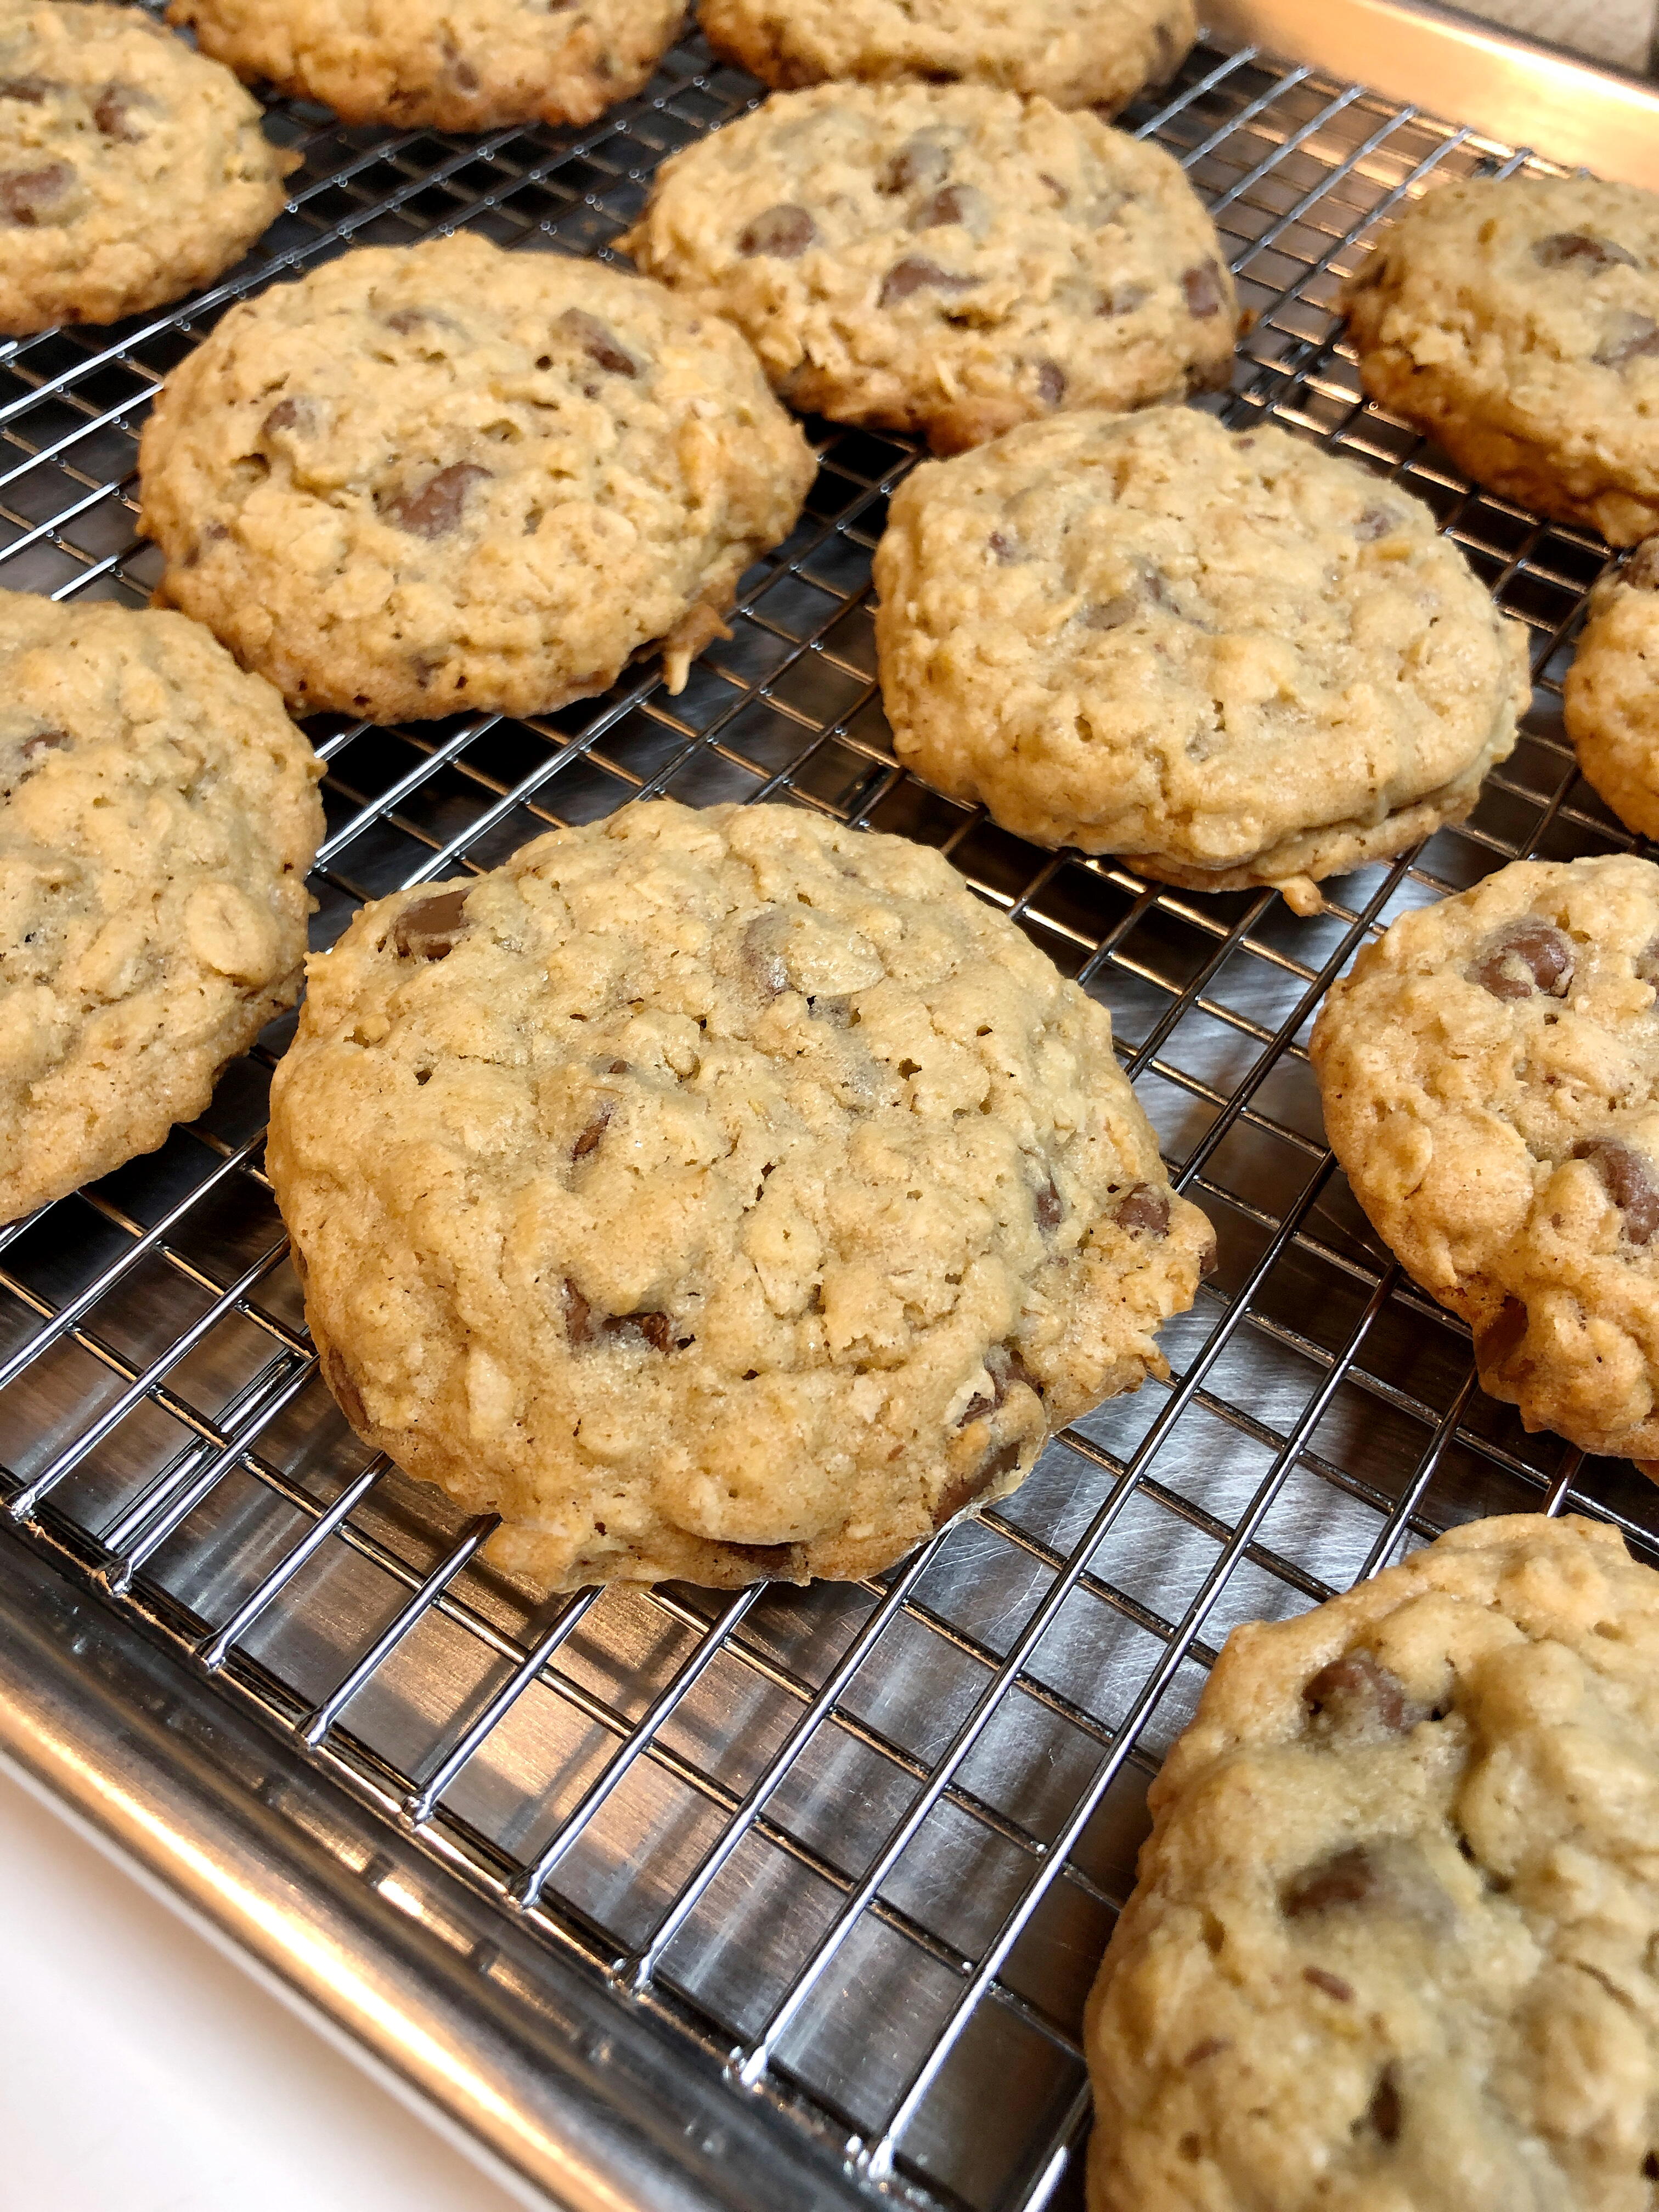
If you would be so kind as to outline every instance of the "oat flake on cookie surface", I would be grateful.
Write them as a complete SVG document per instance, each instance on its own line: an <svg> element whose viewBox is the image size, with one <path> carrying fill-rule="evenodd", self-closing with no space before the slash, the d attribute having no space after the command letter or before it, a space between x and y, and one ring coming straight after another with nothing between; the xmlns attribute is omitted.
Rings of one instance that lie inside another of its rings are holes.
<svg viewBox="0 0 1659 2212"><path fill-rule="evenodd" d="M777 805L693 811L664 800L535 841L491 875L398 894L364 909L331 954L313 961L299 1035L274 1082L268 1166L292 1239L325 1373L354 1428L409 1472L504 1520L492 1555L549 1587L681 1577L713 1586L875 1572L963 1508L1014 1489L1054 1426L1165 1368L1154 1332L1191 1302L1214 1244L1204 1215L1170 1190L1152 1130L1114 1058L1109 1017L928 849Z"/></svg>
<svg viewBox="0 0 1659 2212"><path fill-rule="evenodd" d="M202 629L179 617L0 592L0 1223L20 1216L162 1144L171 1126L204 1109L221 1068L298 995L309 904L304 881L321 834L320 764L265 683L243 673Z"/></svg>
<svg viewBox="0 0 1659 2212"><path fill-rule="evenodd" d="M106 323L177 298L234 264L275 219L286 200L283 182L300 158L264 137L260 107L227 71L169 34L137 7L8 0L0 4L0 336L25 337L60 322Z"/></svg>
<svg viewBox="0 0 1659 2212"><path fill-rule="evenodd" d="M142 437L142 526L167 556L160 599L206 623L244 664L275 681L296 713L327 707L386 721L470 710L533 714L605 690L635 649L660 640L672 689L684 683L687 658L718 632L744 570L792 528L814 472L811 448L771 393L750 348L734 329L647 280L552 252L511 252L459 234L410 247L357 249L233 309L167 379Z"/></svg>
<svg viewBox="0 0 1659 2212"><path fill-rule="evenodd" d="M1090 2160L1089 2212L1652 2212L1659 2189L1659 1581L1605 1524L1524 1514L1461 1526L1393 1569L1290 1622L1237 1628L1149 1796L1156 1822L1088 2008L1084 2038L1097 2105Z"/></svg>
<svg viewBox="0 0 1659 2212"><path fill-rule="evenodd" d="M884 698L899 759L952 799L982 802L1002 826L1038 843L1122 855L1144 873L1197 890L1275 884L1304 913L1321 903L1315 880L1398 852L1470 811L1486 770L1511 750L1528 690L1523 628L1500 614L1425 505L1360 467L1268 426L1235 434L1195 408L1158 407L1126 416L1084 410L1022 427L972 453L918 468L896 491L875 561L877 641Z"/></svg>
<svg viewBox="0 0 1659 2212"><path fill-rule="evenodd" d="M1232 363L1237 305L1216 230L1174 158L1085 112L1071 113L981 84L833 84L781 95L672 158L659 173L649 206L623 244L641 269L744 330L779 393L804 412L927 434L935 452L956 452L1063 406L1129 407L1227 381Z"/></svg>

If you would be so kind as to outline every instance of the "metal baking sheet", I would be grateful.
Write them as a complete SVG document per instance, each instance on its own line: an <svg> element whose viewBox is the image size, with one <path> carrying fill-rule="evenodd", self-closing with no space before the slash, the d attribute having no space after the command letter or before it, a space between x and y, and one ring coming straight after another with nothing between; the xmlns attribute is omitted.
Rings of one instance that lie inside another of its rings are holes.
<svg viewBox="0 0 1659 2212"><path fill-rule="evenodd" d="M324 717L311 730L331 769L313 942L330 944L358 902L404 883L487 867L548 825L591 820L641 794L781 799L930 842L1113 1012L1121 1050L1181 1182L1218 1224L1222 1268L1164 1339L1175 1373L1067 1431L1018 1494L869 1583L718 1595L678 1586L532 1603L479 1562L485 1525L364 1454L318 1376L260 1157L267 1083L286 1025L229 1070L203 1120L93 1188L0 1233L0 1753L484 2150L535 2200L578 2207L913 2204L946 2212L1024 2212L1078 2203L1086 2109L1079 2010L1144 1832L1144 1789L1234 1621L1289 1614L1472 1515L1571 1506L1610 1517L1647 1559L1659 1552L1659 1495L1630 1468L1534 1436L1475 1388L1467 1333L1401 1278L1325 1150L1304 1041L1322 993L1370 931L1516 857L1627 850L1632 842L1577 777L1560 728L1559 681L1603 546L1480 492L1361 395L1332 310L1339 284L1400 203L1441 178L1550 166L1511 143L1489 98L1476 128L1434 120L1444 22L1381 0L1322 0L1303 64L1212 40L1124 119L1175 150L1216 215L1255 323L1219 411L1236 425L1269 417L1411 488L1531 635L1538 688L1524 738L1464 826L1335 885L1326 917L1299 921L1267 892L1206 897L1147 884L1114 862L1035 851L896 771L875 686L867 575L888 495L915 456L903 440L813 425L822 472L798 530L744 580L741 613L672 701L646 661L608 697L524 722L483 716L382 729ZM0 586L143 605L158 565L133 534L135 441L155 385L234 297L346 248L465 224L515 250L610 254L662 155L744 110L759 92L688 38L642 95L584 131L345 132L318 110L273 105L270 128L304 153L291 208L246 265L177 310L0 346ZM1557 161L1659 113L1651 94L1577 67ZM1549 111L1552 57L1505 44L1518 131ZM1329 73L1384 14L1388 95ZM1287 1L1228 3L1231 38L1287 38Z"/></svg>

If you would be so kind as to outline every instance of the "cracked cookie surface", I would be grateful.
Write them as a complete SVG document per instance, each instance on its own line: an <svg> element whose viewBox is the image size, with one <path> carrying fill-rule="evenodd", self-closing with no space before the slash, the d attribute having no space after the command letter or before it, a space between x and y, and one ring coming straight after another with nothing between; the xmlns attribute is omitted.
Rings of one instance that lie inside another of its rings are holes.
<svg viewBox="0 0 1659 2212"><path fill-rule="evenodd" d="M813 456L738 332L650 282L553 253L512 254L460 234L409 248L362 248L232 310L167 380L143 435L141 526L168 560L159 598L207 623L242 662L273 680L297 713L328 707L385 721L472 710L537 713L606 690L635 650L662 640L672 689L683 684L687 658L716 633L744 568L792 527L814 472Z"/></svg>
<svg viewBox="0 0 1659 2212"><path fill-rule="evenodd" d="M984 803L1000 824L1038 843L1123 855L1145 873L1200 890L1275 884L1304 912L1319 906L1313 880L1399 851L1470 811L1486 769L1511 750L1528 683L1522 626L1501 616L1424 505L1359 467L1268 427L1235 435L1195 409L1161 407L1125 417L1084 411L1019 428L977 453L918 468L897 490L875 560L877 641L884 697L899 759L951 798Z"/></svg>
<svg viewBox="0 0 1659 2212"><path fill-rule="evenodd" d="M744 331L779 393L803 412L928 434L936 452L956 452L1063 406L1130 407L1227 380L1233 356L1237 305L1215 228L1173 157L1098 120L981 85L835 84L781 95L674 157L660 173L648 208L624 244L641 268Z"/></svg>
<svg viewBox="0 0 1659 2212"><path fill-rule="evenodd" d="M1631 544L1659 526L1659 196L1634 186L1568 177L1467 180L1430 191L1391 226L1346 290L1345 303L1365 387L1382 405L1425 430L1473 478L1553 517L1595 526L1613 544Z"/></svg>
<svg viewBox="0 0 1659 2212"><path fill-rule="evenodd" d="M1205 1216L1170 1190L1152 1133L1113 1055L1109 1017L927 849L778 805L694 810L655 801L531 843L490 876L398 894L364 910L331 954L313 962L299 1035L274 1082L269 1169L295 1249L325 1373L354 1428L411 1474L504 1519L494 1556L550 1587L681 1577L711 1586L872 1573L964 1509L1015 1488L1054 1425L1165 1369L1153 1332L1191 1302L1213 1245Z"/></svg>
<svg viewBox="0 0 1659 2212"><path fill-rule="evenodd" d="M1047 98L1060 107L1095 106L1115 112L1145 84L1171 76L1197 34L1192 0L700 0L700 25L714 50L776 88L796 88L825 81L918 79L939 83L969 79Z"/></svg>
<svg viewBox="0 0 1659 2212"><path fill-rule="evenodd" d="M320 764L265 684L240 672L205 632L182 617L0 592L0 1121L7 1134L0 1170L0 1222L24 1214L161 1144L172 1125L204 1109L221 1068L298 995L309 902L303 882L321 834Z"/></svg>
<svg viewBox="0 0 1659 2212"><path fill-rule="evenodd" d="M1149 1796L1156 1822L1088 2008L1085 2040L1097 2102L1089 2172L1093 2212L1649 2212L1659 2172L1659 1881L1651 1845L1659 1796L1659 1581L1605 1524L1527 1515L1464 1525L1373 1580L1287 1623L1237 1628Z"/></svg>
<svg viewBox="0 0 1659 2212"><path fill-rule="evenodd" d="M1626 824L1650 838L1659 835L1659 540L1639 547L1624 566L1596 584L1564 689L1565 723L1585 778Z"/></svg>
<svg viewBox="0 0 1659 2212"><path fill-rule="evenodd" d="M283 210L283 180L300 159L264 137L260 107L224 69L195 53L132 6L15 3L0 9L0 334L27 336L62 322L105 323L181 296L236 263Z"/></svg>
<svg viewBox="0 0 1659 2212"><path fill-rule="evenodd" d="M1472 890L1398 920L1331 991L1310 1040L1328 1135L1360 1205L1416 1281L1471 1324L1483 1388L1518 1407L1528 1429L1550 1428L1591 1453L1659 1457L1659 867L1618 854L1565 863L1511 863Z"/></svg>
<svg viewBox="0 0 1659 2212"><path fill-rule="evenodd" d="M684 0L399 0L395 7L379 0L173 0L168 20L193 28L203 51L250 80L269 82L286 94L331 107L343 122L473 132L521 123L588 124L614 103L639 93L682 25Z"/></svg>

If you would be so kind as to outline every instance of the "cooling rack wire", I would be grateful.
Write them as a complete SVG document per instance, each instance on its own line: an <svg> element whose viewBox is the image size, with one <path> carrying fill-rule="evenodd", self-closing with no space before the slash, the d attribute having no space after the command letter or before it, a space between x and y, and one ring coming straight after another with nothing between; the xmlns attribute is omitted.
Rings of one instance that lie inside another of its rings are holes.
<svg viewBox="0 0 1659 2212"><path fill-rule="evenodd" d="M874 681L868 565L890 491L915 457L903 440L812 425L823 465L799 528L745 579L732 641L710 647L672 701L646 659L607 697L527 721L477 716L389 729L324 717L311 730L330 767L313 944L331 944L360 902L408 883L490 866L548 826L591 821L638 795L784 800L930 842L1112 1012L1121 1052L1178 1180L1218 1224L1221 1269L1164 1338L1174 1373L1067 1430L1018 1493L866 1584L591 1593L532 1606L478 1559L487 1529L372 1459L343 1425L319 1376L260 1158L267 1086L288 1024L228 1073L208 1114L154 1154L0 1236L0 1459L12 1525L352 1792L362 1808L364 1880L386 1820L683 2041L849 2164L873 2197L989 2212L1080 2202L1081 2004L1145 1831L1145 1786L1235 1621L1292 1613L1475 1514L1569 1506L1607 1516L1653 1559L1659 1502L1635 1471L1523 1431L1474 1386L1468 1334L1400 1276L1326 1151L1304 1040L1323 991L1370 933L1520 854L1565 859L1632 844L1576 773L1559 712L1567 641L1606 555L1598 540L1473 490L1407 428L1362 400L1332 306L1378 224L1430 178L1545 167L1528 155L1302 70L1206 47L1123 120L1173 149L1214 213L1254 319L1231 393L1206 401L1233 425L1267 416L1408 485L1531 635L1537 690L1523 737L1466 824L1339 884L1326 916L1299 921L1269 892L1204 897L1145 884L1116 863L1036 851L896 770ZM582 132L505 130L480 139L342 131L321 110L276 104L269 128L305 155L289 213L228 281L169 313L0 346L0 586L143 605L159 564L134 536L136 439L155 385L238 296L344 249L465 226L514 249L611 255L659 158L743 111L759 89L686 41L641 96Z"/></svg>

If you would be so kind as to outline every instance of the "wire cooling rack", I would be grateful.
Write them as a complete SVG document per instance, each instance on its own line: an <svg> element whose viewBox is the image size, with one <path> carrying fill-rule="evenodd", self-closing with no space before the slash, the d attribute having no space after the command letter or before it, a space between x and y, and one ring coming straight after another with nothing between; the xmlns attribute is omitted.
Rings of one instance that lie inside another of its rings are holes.
<svg viewBox="0 0 1659 2212"><path fill-rule="evenodd" d="M872 2195L983 2212L1076 2203L1087 2104L1079 2011L1145 1829L1144 1788L1235 1621L1300 1610L1455 1522L1496 1510L1590 1509L1653 1558L1659 1501L1632 1469L1531 1436L1475 1385L1467 1332L1405 1281L1370 1232L1326 1150L1304 1042L1321 994L1369 933L1522 854L1565 859L1631 843L1577 775L1559 716L1565 642L1607 554L1600 541L1480 494L1360 394L1331 310L1339 283L1400 202L1437 179L1514 169L1528 157L1316 75L1204 47L1125 121L1173 149L1217 216L1254 319L1224 418L1271 418L1407 484L1531 633L1538 690L1524 737L1466 825L1330 887L1332 911L1300 921L1265 891L1206 897L1146 884L1114 862L1033 850L896 770L875 685L867 577L888 495L915 456L903 441L815 425L822 472L795 534L745 579L732 641L710 647L675 700L641 662L610 696L543 719L312 726L330 768L313 943L331 943L359 902L412 881L488 868L547 826L590 821L638 795L783 799L930 842L1112 1012L1121 1050L1178 1179L1218 1227L1221 1270L1164 1336L1172 1378L1107 1405L1053 1443L1022 1491L871 1583L717 1595L678 1586L532 1603L477 1557L488 1528L364 1454L319 1376L260 1157L267 1085L286 1024L227 1073L209 1113L160 1151L0 1235L0 1452L11 1522L357 1797L367 1836L388 1820L666 2034L833 2154ZM685 42L644 94L583 133L505 131L482 139L344 131L303 106L273 106L270 130L305 155L289 212L224 284L169 313L0 347L0 586L143 604L158 562L134 537L136 439L155 384L237 296L344 249L464 224L516 249L609 254L659 157L744 110L758 88Z"/></svg>

